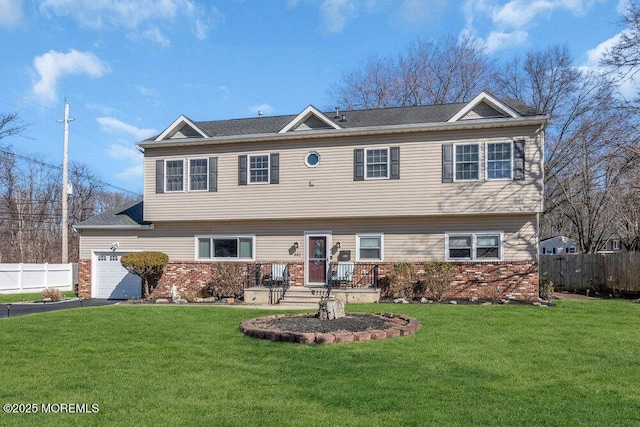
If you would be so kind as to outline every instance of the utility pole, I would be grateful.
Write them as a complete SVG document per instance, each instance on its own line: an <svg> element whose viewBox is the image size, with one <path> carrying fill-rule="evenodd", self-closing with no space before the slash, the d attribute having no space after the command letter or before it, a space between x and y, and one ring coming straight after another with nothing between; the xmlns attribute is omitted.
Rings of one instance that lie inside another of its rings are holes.
<svg viewBox="0 0 640 427"><path fill-rule="evenodd" d="M69 118L69 105L67 102L65 96L64 111L64 132L63 155L62 199L62 263L68 263L68 142L69 122L74 120L73 118Z"/></svg>

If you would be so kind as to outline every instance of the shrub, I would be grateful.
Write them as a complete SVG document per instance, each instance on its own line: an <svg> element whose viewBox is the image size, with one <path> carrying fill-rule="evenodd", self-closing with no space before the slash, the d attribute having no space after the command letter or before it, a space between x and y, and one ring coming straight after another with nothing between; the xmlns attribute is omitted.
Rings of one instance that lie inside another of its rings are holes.
<svg viewBox="0 0 640 427"><path fill-rule="evenodd" d="M390 271L387 275L389 295L393 298L403 298L407 300L413 299L415 295L416 275L416 269L414 263L398 262L393 264Z"/></svg>
<svg viewBox="0 0 640 427"><path fill-rule="evenodd" d="M455 268L453 264L445 262L433 261L435 262L428 262L424 264L424 272L422 281L424 288L424 296L437 301L442 301L442 298L445 292L455 278Z"/></svg>
<svg viewBox="0 0 640 427"><path fill-rule="evenodd" d="M217 263L212 265L211 270L211 281L206 285L206 290L209 295L218 298L225 297L242 298L247 279L247 268L245 264L239 263Z"/></svg>
<svg viewBox="0 0 640 427"><path fill-rule="evenodd" d="M61 293L59 289L53 288L45 288L42 292L42 296L43 300L48 298L49 299L53 302L58 301L61 299Z"/></svg>
<svg viewBox="0 0 640 427"><path fill-rule="evenodd" d="M155 287L162 274L165 267L169 260L168 255L161 252L146 251L126 254L121 257L121 265L131 273L139 276L142 280L142 293L144 298L147 299Z"/></svg>
<svg viewBox="0 0 640 427"><path fill-rule="evenodd" d="M552 295L554 291L554 285L553 281L549 280L541 280L539 286L539 297L542 299L547 300L551 299Z"/></svg>

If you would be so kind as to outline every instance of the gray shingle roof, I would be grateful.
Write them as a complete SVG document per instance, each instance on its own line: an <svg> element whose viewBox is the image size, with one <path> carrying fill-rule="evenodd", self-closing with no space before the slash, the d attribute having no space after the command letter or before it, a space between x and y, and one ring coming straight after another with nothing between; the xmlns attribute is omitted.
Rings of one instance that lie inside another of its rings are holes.
<svg viewBox="0 0 640 427"><path fill-rule="evenodd" d="M323 112L326 116L344 128L357 128L361 127L446 122L468 103L453 103L447 104L384 108L376 109L340 111L337 119L335 111ZM297 115L268 116L249 118L194 122L199 128L211 137L219 137L276 133L296 118ZM537 115L535 111L519 100L501 100L507 105L523 116ZM341 115L345 116L345 121L340 121Z"/></svg>
<svg viewBox="0 0 640 427"><path fill-rule="evenodd" d="M114 209L92 217L82 222L75 225L74 227L78 229L87 228L114 227L114 228L147 226L152 223L143 220L143 201L138 201Z"/></svg>

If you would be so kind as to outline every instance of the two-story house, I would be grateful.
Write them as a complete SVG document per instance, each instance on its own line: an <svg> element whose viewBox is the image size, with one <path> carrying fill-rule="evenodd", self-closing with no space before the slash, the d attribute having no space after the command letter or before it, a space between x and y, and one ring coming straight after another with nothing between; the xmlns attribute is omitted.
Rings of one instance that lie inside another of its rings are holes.
<svg viewBox="0 0 640 427"><path fill-rule="evenodd" d="M83 296L121 298L139 296L134 278L129 278L119 265L119 257L126 252L145 250L163 251L171 260L156 292L166 292L172 285L182 289L201 287L215 263L234 262L250 265L285 265L289 285L310 288L345 282L352 287L372 288L372 265L377 279L383 277L393 263L439 261L455 263L457 276L448 293L450 297L536 299L538 291L538 216L542 209L544 128L548 118L517 101L501 100L484 91L468 103L364 110L322 112L311 105L296 115L195 122L182 115L156 138L137 143L144 152L144 202L92 218L76 227L81 232L79 288Z"/></svg>

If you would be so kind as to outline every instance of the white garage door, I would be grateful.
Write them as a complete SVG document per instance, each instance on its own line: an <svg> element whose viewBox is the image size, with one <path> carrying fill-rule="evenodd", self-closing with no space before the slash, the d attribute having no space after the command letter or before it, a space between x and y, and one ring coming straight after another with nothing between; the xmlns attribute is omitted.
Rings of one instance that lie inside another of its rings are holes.
<svg viewBox="0 0 640 427"><path fill-rule="evenodd" d="M95 297L105 299L139 299L141 296L141 281L140 277L130 273L121 265L120 260L122 253L107 252L97 253L97 265L96 290Z"/></svg>

